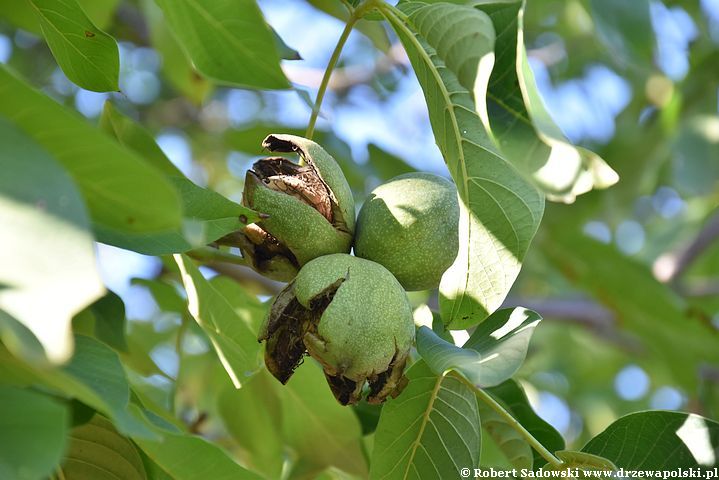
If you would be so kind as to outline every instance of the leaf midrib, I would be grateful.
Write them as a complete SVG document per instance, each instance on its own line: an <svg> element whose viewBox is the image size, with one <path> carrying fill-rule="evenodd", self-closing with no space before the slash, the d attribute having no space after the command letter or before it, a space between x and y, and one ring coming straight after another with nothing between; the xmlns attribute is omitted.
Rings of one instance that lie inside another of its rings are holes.
<svg viewBox="0 0 719 480"><path fill-rule="evenodd" d="M402 478L405 480L408 478L410 468L413 464L413 460L416 454L417 450L421 445L421 440L426 426L429 422L429 418L433 409L434 404L438 396L441 385L444 378L441 376L436 379L435 385L430 395L427 407L423 415L419 431L417 437L410 448L410 456L404 473Z"/></svg>

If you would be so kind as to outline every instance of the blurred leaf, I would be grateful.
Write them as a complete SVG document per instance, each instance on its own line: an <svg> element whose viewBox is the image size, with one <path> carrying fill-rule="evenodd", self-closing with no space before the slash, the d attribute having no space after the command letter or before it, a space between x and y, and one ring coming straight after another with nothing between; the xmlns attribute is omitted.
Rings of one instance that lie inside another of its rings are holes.
<svg viewBox="0 0 719 480"><path fill-rule="evenodd" d="M651 20L649 0L637 0L629 2L622 0L589 0L592 16L598 33L598 37L605 45L612 58L623 67L649 69L653 68L654 53L656 44L654 31Z"/></svg>
<svg viewBox="0 0 719 480"><path fill-rule="evenodd" d="M410 383L396 399L388 400L383 409L376 432L370 474L370 478L410 478L426 479L444 478L450 471L454 475L460 467L474 468L478 466L481 446L480 418L474 392L458 378L451 376L444 377L433 374L428 365L420 360L406 372Z"/></svg>
<svg viewBox="0 0 719 480"><path fill-rule="evenodd" d="M228 388L221 392L218 399L218 410L228 431L241 447L249 453L247 457L248 465L268 478L281 478L284 459L284 444L282 436L282 410L275 384L276 380L263 371L240 389Z"/></svg>
<svg viewBox="0 0 719 480"><path fill-rule="evenodd" d="M440 307L444 323L454 329L466 328L482 321L500 306L518 274L522 259L540 222L544 206L543 197L507 162L497 154L475 111L475 104L463 81L471 76L488 77L487 64L480 64L478 60L494 51L494 33L489 16L473 8L448 4L422 5L402 4L409 21L404 21L387 6L382 9L403 43L425 94L435 138L457 186L460 200L459 253L453 265L445 272L440 287ZM479 84L474 92L476 102L483 102L484 91Z"/></svg>
<svg viewBox="0 0 719 480"><path fill-rule="evenodd" d="M444 340L427 327L420 327L417 333L417 350L432 371L438 375L444 375L452 370L456 371L472 383L482 388L498 385L511 377L518 370L525 358L533 330L541 320L540 316L532 311L520 307L513 309L502 309L497 311L478 327L462 348Z"/></svg>
<svg viewBox="0 0 719 480"><path fill-rule="evenodd" d="M269 27L275 41L275 45L279 55L281 59L288 60L302 60L302 58L298 51L288 46L276 31L271 27Z"/></svg>
<svg viewBox="0 0 719 480"><path fill-rule="evenodd" d="M258 333L267 313L268 305L264 304L257 299L257 297L247 292L243 286L236 281L228 277L218 275L209 281L211 286L227 300L237 314L253 333Z"/></svg>
<svg viewBox="0 0 719 480"><path fill-rule="evenodd" d="M3 0L0 4L0 17L3 17L15 26L32 33L40 37L42 33L38 16L28 0ZM77 0L77 2L95 25L102 29L108 26L115 12L119 0Z"/></svg>
<svg viewBox="0 0 719 480"><path fill-rule="evenodd" d="M354 29L362 33L372 42L375 47L382 52L387 53L391 46L391 42L383 24L379 22L375 22L364 20L359 20L355 25ZM310 4L319 10L324 12L336 18L345 23L349 20L350 13L340 0L307 0Z"/></svg>
<svg viewBox="0 0 719 480"><path fill-rule="evenodd" d="M685 302L667 285L659 283L645 265L623 255L612 246L603 244L563 226L552 228L551 240L543 240L541 246L548 258L558 270L575 284L593 294L595 298L616 314L618 326L636 335L646 349L639 353L635 358L670 372L676 383L690 389L696 385L698 366L710 362L719 363L719 351L716 347L719 333L710 323L688 315ZM681 351L681 355L666 355L674 351Z"/></svg>
<svg viewBox="0 0 719 480"><path fill-rule="evenodd" d="M37 13L43 34L56 60L68 79L85 89L100 92L119 90L118 84L119 76L119 51L115 40L92 23L76 0L29 0Z"/></svg>
<svg viewBox="0 0 719 480"><path fill-rule="evenodd" d="M386 181L399 175L417 171L403 160L385 151L371 142L368 146L369 154L369 163L381 181Z"/></svg>
<svg viewBox="0 0 719 480"><path fill-rule="evenodd" d="M196 104L202 104L213 90L213 85L198 72L186 56L177 40L170 31L164 20L162 12L153 0L143 0L141 4L147 20L150 33L150 37L152 45L162 57L162 68L163 77L173 88Z"/></svg>
<svg viewBox="0 0 719 480"><path fill-rule="evenodd" d="M716 160L719 156L719 116L713 116L698 116L685 121L680 127L677 138L674 144L673 169L674 184L679 191L688 196L713 194L719 190L719 164Z"/></svg>
<svg viewBox="0 0 719 480"><path fill-rule="evenodd" d="M194 480L202 478L213 479L262 480L262 477L241 467L223 450L218 446L200 437L184 434L163 433L163 440L159 442L141 439L135 439L137 443L147 455L175 480Z"/></svg>
<svg viewBox="0 0 719 480"><path fill-rule="evenodd" d="M3 173L0 177L0 223L4 232L0 237L0 308L5 311L1 319L3 339L14 337L6 344L17 354L27 354L26 360L38 360L34 341L15 321L19 322L30 330L43 346L49 359L58 362L66 359L72 354L71 317L101 295L104 288L96 268L94 246L85 207L69 175L32 139L9 123L0 114L0 163Z"/></svg>
<svg viewBox="0 0 719 480"><path fill-rule="evenodd" d="M600 157L589 150L571 145L554 121L543 103L528 62L524 46L523 1L481 4L477 7L489 14L497 32L495 65L492 70L487 93L486 112L481 111L486 107L480 101L484 92L475 92L479 115L487 128L491 130L500 149L517 168L529 175L551 200L573 202L577 196L594 188L607 188L618 181L618 176ZM472 92L475 79L472 74L465 79L459 78L463 86Z"/></svg>
<svg viewBox="0 0 719 480"><path fill-rule="evenodd" d="M586 444L582 451L603 457L613 462L617 467L631 470L646 469L666 471L699 467L710 468L719 466L719 423L694 414L663 411L645 411L631 414L623 417L613 423L605 430Z"/></svg>
<svg viewBox="0 0 719 480"><path fill-rule="evenodd" d="M0 385L0 459L0 478L20 480L32 480L49 476L60 462L65 449L69 417L67 407L46 395L26 390Z"/></svg>
<svg viewBox="0 0 719 480"><path fill-rule="evenodd" d="M187 311L187 305L185 300L174 286L168 283L158 280L139 278L134 278L130 281L132 285L141 285L147 288L160 309L164 312L174 312L181 314Z"/></svg>
<svg viewBox="0 0 719 480"><path fill-rule="evenodd" d="M123 368L116 353L103 344L92 338L80 335L75 335L75 352L69 363L61 368L43 368L33 367L12 356L5 350L0 348L0 377L18 386L30 386L35 385L51 389L69 398L74 398L111 418L115 426L124 434L139 437L155 438L156 434L149 428L145 420L130 411L130 392Z"/></svg>
<svg viewBox="0 0 719 480"><path fill-rule="evenodd" d="M282 408L283 435L287 444L295 453L298 464L293 471L303 468L320 471L331 465L350 474L367 477L367 464L361 445L361 429L358 421L351 409L339 405L330 391L320 367L312 360L307 360L301 367L297 369L287 384L279 390Z"/></svg>
<svg viewBox="0 0 719 480"><path fill-rule="evenodd" d="M489 388L484 391L489 394L498 402L535 438L551 452L561 450L565 448L564 438L552 426L537 415L530 405L524 391L516 381L510 379L494 387ZM490 434L507 458L511 460L513 465L519 468L537 468L545 464L546 460L529 446L506 421L483 402L478 402L483 428L488 430ZM528 467L520 467L528 464Z"/></svg>
<svg viewBox="0 0 719 480"><path fill-rule="evenodd" d="M116 350L123 352L127 352L128 348L125 330L126 325L125 306L121 298L113 292L109 291L102 297L80 314L73 319L73 331L78 332L78 323L82 324L80 333L94 337Z"/></svg>
<svg viewBox="0 0 719 480"><path fill-rule="evenodd" d="M280 67L280 58L276 49L275 39L260 10L254 0L155 0L162 9L167 23L173 33L198 70L208 77L219 82L240 87L266 89L285 89L291 87Z"/></svg>
<svg viewBox="0 0 719 480"><path fill-rule="evenodd" d="M135 446L126 438L120 435L109 420L97 414L88 422L81 426L73 428L70 434L69 447L60 470L64 478L76 480L143 480L147 478L141 457Z"/></svg>
<svg viewBox="0 0 719 480"><path fill-rule="evenodd" d="M127 234L109 229L98 229L99 241L151 255L158 255L183 252L214 241L223 236L243 228L246 224L254 222L259 218L255 212L224 197L218 193L198 186L184 176L170 161L155 142L150 133L114 108L110 102L106 102L101 121L102 128L122 144L138 153L156 168L166 174L179 193L182 201L185 220L185 228L174 231L149 234Z"/></svg>
<svg viewBox="0 0 719 480"><path fill-rule="evenodd" d="M257 372L261 365L260 345L254 332L250 330L251 326L247 324L234 310L231 304L206 280L190 259L182 255L174 255L175 260L181 272L188 299L188 309L198 324L208 336L223 366L236 388L240 388L243 381Z"/></svg>
<svg viewBox="0 0 719 480"><path fill-rule="evenodd" d="M32 88L0 65L0 115L4 115L33 138L62 164L73 178L84 198L94 224L127 232L147 232L175 228L180 224L181 210L178 196L175 190L157 170L147 164L138 156L118 144L74 113Z"/></svg>

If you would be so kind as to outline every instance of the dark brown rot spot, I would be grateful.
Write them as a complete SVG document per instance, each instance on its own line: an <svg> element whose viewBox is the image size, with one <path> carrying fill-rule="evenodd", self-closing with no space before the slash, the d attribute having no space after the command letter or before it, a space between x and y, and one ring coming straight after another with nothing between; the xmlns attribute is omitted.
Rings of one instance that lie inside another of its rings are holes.
<svg viewBox="0 0 719 480"><path fill-rule="evenodd" d="M96 35L95 33L91 32L92 31L85 30L85 37L90 38L95 37Z"/></svg>
<svg viewBox="0 0 719 480"><path fill-rule="evenodd" d="M240 222L244 224L247 224L248 220L246 216L244 215L240 215L239 218Z"/></svg>

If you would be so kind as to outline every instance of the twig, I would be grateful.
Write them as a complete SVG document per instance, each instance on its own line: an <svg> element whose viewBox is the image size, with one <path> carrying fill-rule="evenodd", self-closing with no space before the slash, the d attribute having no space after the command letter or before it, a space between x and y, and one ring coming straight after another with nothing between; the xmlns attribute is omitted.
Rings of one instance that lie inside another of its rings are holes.
<svg viewBox="0 0 719 480"><path fill-rule="evenodd" d="M666 253L661 256L654 262L653 271L655 278L664 283L675 283L697 258L719 238L719 213L716 213L708 220L698 234L686 245L673 252Z"/></svg>

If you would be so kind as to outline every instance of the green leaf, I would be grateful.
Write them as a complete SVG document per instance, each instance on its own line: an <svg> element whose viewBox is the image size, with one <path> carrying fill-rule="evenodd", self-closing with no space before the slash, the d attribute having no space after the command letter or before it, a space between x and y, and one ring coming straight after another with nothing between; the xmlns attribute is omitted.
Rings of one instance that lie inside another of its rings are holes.
<svg viewBox="0 0 719 480"><path fill-rule="evenodd" d="M281 398L283 435L287 444L296 456L298 463L292 471L306 470L319 471L332 466L354 475L365 478L368 470L361 443L362 434L360 425L352 410L338 404L327 385L325 378L319 365L312 360L307 360L301 367L297 369L288 383L278 390Z"/></svg>
<svg viewBox="0 0 719 480"><path fill-rule="evenodd" d="M130 408L130 391L124 371L117 354L107 346L92 338L81 335L75 335L75 352L70 361L61 368L47 368L33 367L12 356L5 349L0 349L0 378L11 379L14 385L23 386L32 386L36 385L51 389L69 398L74 398L108 416L116 427L124 434L140 438L156 438L157 434L149 428L146 421Z"/></svg>
<svg viewBox="0 0 719 480"><path fill-rule="evenodd" d="M49 476L60 462L65 449L66 437L69 421L69 413L66 406L46 395L17 388L0 385L0 459L0 478L23 480L32 480Z"/></svg>
<svg viewBox="0 0 719 480"><path fill-rule="evenodd" d="M519 369L525 358L531 336L541 317L533 311L519 307L512 309L502 309L497 311L478 327L462 348L444 340L427 327L421 327L417 333L417 350L435 374L443 375L452 370L456 371L478 387L489 387L497 385L508 379Z"/></svg>
<svg viewBox="0 0 719 480"><path fill-rule="evenodd" d="M127 232L149 232L175 228L180 224L181 212L178 194L156 169L148 165L138 156L119 145L80 117L31 87L8 71L5 67L0 66L0 115L4 115L19 128L23 130L62 164L76 183L88 207L94 224Z"/></svg>
<svg viewBox="0 0 719 480"><path fill-rule="evenodd" d="M475 110L475 102L481 104L494 44L494 32L491 22L485 13L469 7L446 4L426 5L411 3L403 5L408 15L384 5L382 10L403 43L425 94L435 139L457 185L460 202L459 253L453 265L445 272L440 287L440 307L443 320L450 328L461 329L477 324L499 307L517 276L523 258L540 222L545 200L514 168L497 153ZM474 100L465 84L473 74Z"/></svg>
<svg viewBox="0 0 719 480"><path fill-rule="evenodd" d="M676 140L673 144L672 167L672 175L675 185L679 192L689 197L699 195L710 195L719 190L719 162L715 162L719 155L719 141L716 133L719 129L719 118L715 115L698 115L698 116L685 120L679 129Z"/></svg>
<svg viewBox="0 0 719 480"><path fill-rule="evenodd" d="M485 125L493 134L498 146L505 156L521 171L532 177L537 186L545 192L549 199L571 203L579 195L595 188L607 188L618 181L618 176L599 156L589 150L571 145L551 117L541 98L528 62L524 42L524 1L519 1L484 4L477 6L489 15L497 32L495 65L492 71L486 96L487 115L479 114ZM484 109L485 105L478 100L483 97L480 92L475 92L479 108ZM469 89L473 80L469 78L462 84Z"/></svg>
<svg viewBox="0 0 719 480"><path fill-rule="evenodd" d="M149 133L141 126L115 109L110 102L106 102L101 121L102 128L125 146L139 154L155 167L164 173L175 187L181 198L185 217L185 228L172 231L149 234L130 234L103 228L98 230L98 239L105 243L151 255L159 255L183 252L212 242L223 236L241 229L246 225L257 221L259 217L255 212L224 197L218 193L198 186L184 176L165 155Z"/></svg>
<svg viewBox="0 0 719 480"><path fill-rule="evenodd" d="M29 0L38 15L43 35L60 67L69 79L84 89L100 92L119 90L118 84L119 72L119 51L115 40L92 23L76 0Z"/></svg>
<svg viewBox="0 0 719 480"><path fill-rule="evenodd" d="M375 145L370 143L368 146L369 154L369 164L370 164L380 180L385 181L402 174L417 171L403 160L387 152Z"/></svg>
<svg viewBox="0 0 719 480"><path fill-rule="evenodd" d="M612 246L603 244L561 224L552 227L551 232L540 245L551 263L576 286L589 292L615 314L622 328L631 333L644 348L635 354L634 360L642 362L647 369L661 369L670 374L676 384L691 390L695 388L698 380L696 373L702 364L719 362L719 351L716 347L719 336L719 332L700 317L694 316L684 300L667 285L659 282L645 264L623 255ZM678 355L667 355L667 352L682 352Z"/></svg>
<svg viewBox="0 0 719 480"><path fill-rule="evenodd" d="M125 316L125 306L121 298L116 294L112 292L108 292L107 294L92 305L91 309L95 317L95 334L99 340L120 351L127 351L127 344L125 334L126 317Z"/></svg>
<svg viewBox="0 0 719 480"><path fill-rule="evenodd" d="M225 298L245 324L249 326L251 331L255 332L259 332L268 310L269 304L260 302L255 295L246 291L243 285L228 277L219 275L210 280L212 287Z"/></svg>
<svg viewBox="0 0 719 480"><path fill-rule="evenodd" d="M593 439L589 441L582 451L603 457L613 462L617 467L628 469L674 470L680 468L685 469L697 467L719 467L719 423L694 414L663 411L647 411L635 413L622 417Z"/></svg>
<svg viewBox="0 0 719 480"><path fill-rule="evenodd" d="M599 38L604 44L611 57L622 66L636 69L640 66L645 70L652 70L654 66L654 53L656 45L655 35L651 20L649 0L640 0L629 2L618 0L590 0L591 13Z"/></svg>
<svg viewBox="0 0 719 480"><path fill-rule="evenodd" d="M223 366L236 388L240 388L244 380L253 375L258 371L261 365L260 345L257 340L256 333L250 330L250 326L235 312L231 304L206 280L190 259L182 255L174 255L175 260L181 272L182 278L188 296L188 309L198 324L208 336Z"/></svg>
<svg viewBox="0 0 719 480"><path fill-rule="evenodd" d="M168 25L197 69L206 76L218 82L241 87L265 89L285 89L291 87L280 67L280 58L276 48L275 38L254 0L156 0L157 4L161 7Z"/></svg>
<svg viewBox="0 0 719 480"><path fill-rule="evenodd" d="M599 456L581 452L565 450L555 452L555 456L562 461L562 466L555 466L547 465L542 469L547 470L557 470L578 469L586 471L595 470L614 472L618 470L616 466L611 461Z"/></svg>
<svg viewBox="0 0 719 480"><path fill-rule="evenodd" d="M247 465L270 478L281 478L284 452L284 442L282 436L282 414L280 400L276 390L279 384L275 385L276 380L263 371L240 389L228 388L221 392L218 399L218 411L227 430L242 448L248 452Z"/></svg>
<svg viewBox="0 0 719 480"><path fill-rule="evenodd" d="M35 342L16 322L25 326L41 343L49 360L61 362L72 354L71 320L73 316L101 295L105 289L96 268L93 241L85 208L73 181L57 162L31 138L11 124L0 115L0 163L3 172L0 176L0 223L4 231L0 238L0 309L4 310L2 333L3 339L14 338L7 344L15 353L33 356Z"/></svg>
<svg viewBox="0 0 719 480"><path fill-rule="evenodd" d="M97 413L90 421L78 427L73 428L70 435L69 447L60 470L64 478L82 480L143 480L147 479L142 459L137 449L131 441L119 434L110 421Z"/></svg>
<svg viewBox="0 0 719 480"><path fill-rule="evenodd" d="M370 474L371 479L389 478L396 479L435 479L457 474L462 467L473 468L478 466L481 447L480 418L474 392L459 379L453 376L436 376L425 362L419 361L406 372L410 382L400 396L385 403L375 435Z"/></svg>
<svg viewBox="0 0 719 480"><path fill-rule="evenodd" d="M194 480L202 478L222 480L262 480L262 477L245 469L236 463L228 454L215 444L197 436L163 432L163 440L158 442L142 439L134 439L147 456L175 480Z"/></svg>
<svg viewBox="0 0 719 480"><path fill-rule="evenodd" d="M565 448L564 438L552 426L537 415L532 408L521 386L515 381L510 379L494 387L489 388L484 391L489 394L499 403L536 439L550 451L557 451ZM506 421L483 402L478 402L483 428L487 430L508 459L518 468L524 468L519 465L530 465L526 468L538 468L545 464L546 460L538 453L531 448Z"/></svg>
<svg viewBox="0 0 719 480"><path fill-rule="evenodd" d="M153 0L143 0L141 3L142 9L148 24L151 42L156 51L162 56L162 64L161 69L164 79L176 90L197 105L202 104L213 90L213 85L199 73L186 56L177 40L169 30L164 20L162 12Z"/></svg>
<svg viewBox="0 0 719 480"><path fill-rule="evenodd" d="M41 37L42 34L39 17L31 4L28 0L3 0L0 4L0 17L3 17L15 26ZM119 0L77 0L77 2L95 25L102 29L108 26L116 10Z"/></svg>

